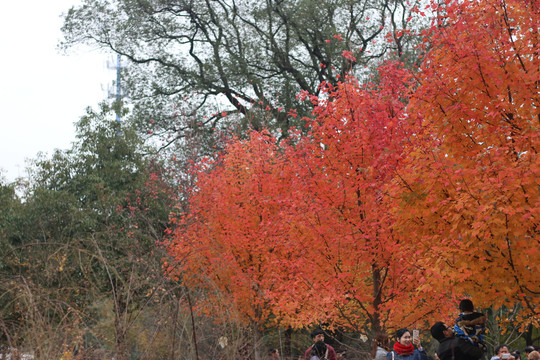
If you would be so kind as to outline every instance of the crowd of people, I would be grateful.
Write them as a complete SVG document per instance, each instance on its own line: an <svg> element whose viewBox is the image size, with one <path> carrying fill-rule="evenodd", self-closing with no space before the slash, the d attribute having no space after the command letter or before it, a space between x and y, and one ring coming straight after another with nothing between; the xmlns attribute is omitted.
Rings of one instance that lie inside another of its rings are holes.
<svg viewBox="0 0 540 360"><path fill-rule="evenodd" d="M449 326L441 321L434 323L430 330L431 336L438 341L438 346L433 356L429 356L422 346L418 330L411 331L405 327L395 332L395 342L391 344L390 337L384 333L376 334L373 341L371 360L478 360L482 359L497 360L540 360L540 348L535 346L528 346L522 351L516 350L511 352L508 346L504 344L496 347L493 356L488 357L486 344L484 342L484 335L487 317L482 313L475 311L473 303L470 299L463 299L459 304L460 313L453 325ZM345 352L336 352L333 347L325 343L325 332L321 329L316 329L311 334L313 343L299 360L336 360L345 359ZM279 359L278 349L271 349L269 355L270 359Z"/></svg>
<svg viewBox="0 0 540 360"><path fill-rule="evenodd" d="M508 346L504 344L495 348L494 355L490 358L486 356L485 346L480 346L466 337L457 335L453 327L447 325L443 322L437 322L432 326L430 330L432 337L438 341L438 346L432 358L428 355L421 345L419 338L411 337L411 332L407 329L401 329L396 332L396 341L393 346L390 346L390 340L387 334L379 334L375 337L371 356L373 360L426 360L430 359L445 360L478 360L483 358L491 360L540 360L540 348L535 346L527 346L522 352L518 350L511 352Z"/></svg>

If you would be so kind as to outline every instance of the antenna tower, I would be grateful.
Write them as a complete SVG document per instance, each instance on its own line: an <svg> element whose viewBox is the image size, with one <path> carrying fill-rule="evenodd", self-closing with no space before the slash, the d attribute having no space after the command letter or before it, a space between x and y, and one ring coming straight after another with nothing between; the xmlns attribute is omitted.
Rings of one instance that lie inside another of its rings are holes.
<svg viewBox="0 0 540 360"><path fill-rule="evenodd" d="M121 56L117 53L116 65L112 65L113 61L108 62L108 68L116 71L116 82L112 84L117 86L112 91L109 87L109 98L114 98L119 104L123 97L121 82L121 72L122 68L121 61ZM116 116L116 120L120 122L121 118L117 109Z"/></svg>

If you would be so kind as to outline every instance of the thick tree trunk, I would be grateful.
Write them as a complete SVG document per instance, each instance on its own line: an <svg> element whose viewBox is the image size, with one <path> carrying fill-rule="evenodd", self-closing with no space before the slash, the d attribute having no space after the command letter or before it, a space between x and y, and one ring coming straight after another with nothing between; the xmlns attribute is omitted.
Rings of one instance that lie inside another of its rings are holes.
<svg viewBox="0 0 540 360"><path fill-rule="evenodd" d="M526 346L529 346L533 344L533 340L532 338L533 332L533 328L531 323L530 325L528 325L526 330L523 336L526 342Z"/></svg>
<svg viewBox="0 0 540 360"><path fill-rule="evenodd" d="M381 332L381 320L380 315L379 308L381 304L382 291L381 286L382 286L381 277L381 269L372 264L373 293L374 297L373 300L373 304L374 312L372 318L372 329L373 333Z"/></svg>

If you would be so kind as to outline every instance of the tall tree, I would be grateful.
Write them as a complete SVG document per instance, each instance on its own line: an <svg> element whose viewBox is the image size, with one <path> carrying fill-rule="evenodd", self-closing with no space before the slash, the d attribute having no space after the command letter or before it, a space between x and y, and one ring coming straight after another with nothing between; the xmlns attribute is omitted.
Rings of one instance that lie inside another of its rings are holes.
<svg viewBox="0 0 540 360"><path fill-rule="evenodd" d="M170 249L183 262L185 274L212 274L213 268L201 266L200 256L208 263L214 261L220 272L242 273L243 282L271 305L277 320L300 326L316 321L361 328L367 319L376 330L382 324L378 316L383 311L389 319L384 326L410 324L451 315L456 297L472 295L480 307L522 304L521 319L536 322L538 282L534 277L538 254L538 160L536 151L538 139L538 30L535 26L539 11L534 3L484 1L477 3L446 3L426 40L431 45L419 76L420 86L411 94L412 87L403 85L410 75L393 65L382 66L378 85L359 86L351 79L330 89L328 97L309 96L315 107L315 118L310 121L308 136L295 138L293 143L274 146L275 139L262 133L244 142L234 142L193 194L194 213L180 218ZM235 262L236 272L213 251L227 259L260 259L258 264L279 263L269 284L252 270L253 262ZM213 280L231 289L228 276L218 276Z"/></svg>
<svg viewBox="0 0 540 360"><path fill-rule="evenodd" d="M13 269L19 267L22 263L10 251L14 245L8 242L9 234L14 230L13 223L17 220L17 215L22 205L16 193L14 184L7 184L4 179L0 176L0 209L3 209L0 213L0 242L2 250L0 260L0 292L2 295L0 298L0 309L2 309L2 315L0 319L0 337L2 344L6 344L0 350L1 351L8 350L4 347L12 348L19 343L20 338L15 330L18 326L17 321L22 314L14 295L8 291L13 288L13 280L9 275L13 274Z"/></svg>
<svg viewBox="0 0 540 360"><path fill-rule="evenodd" d="M309 122L307 137L293 137L290 144L275 145L277 140L266 133L254 133L245 141L232 141L220 161L211 163L213 169L207 173L208 165L199 168L200 178L190 200L190 212L176 215L174 219L176 227L169 246L171 253L181 265L180 273L190 285L220 289L219 294L240 313L260 326L272 321L295 327L326 323L358 331L375 330L398 324L406 318L412 324L428 312L443 311L448 303L426 302L411 312L403 300L409 298L417 284L410 251L402 245L391 229L394 221L390 208L395 205L394 198L387 196L386 189L394 178L405 147L415 132L415 124L406 123L405 103L412 81L412 75L396 64L381 66L379 82L362 87L352 77L335 87L327 87L327 101L310 95L315 107L315 118ZM392 308L393 319L386 318Z"/></svg>
<svg viewBox="0 0 540 360"><path fill-rule="evenodd" d="M92 347L107 348L119 359L128 359L132 351L144 351L133 346L132 332L141 317L142 310L160 303L153 300L161 298L163 289L170 289L171 283L161 275L161 249L155 247L155 242L160 240L168 221L169 206L174 201L168 184L159 180L160 164L149 162L140 138L127 122L120 123L114 119L114 112L106 105L98 111L90 110L77 124L77 139L70 150L56 151L52 158L39 158L34 166L28 190L14 215L5 210L1 226L3 249L2 260L7 281L2 289L14 309L20 309L23 316L13 323L12 333L20 335L18 343L32 347L38 358L61 357L62 345L79 347L84 351ZM112 337L107 338L102 324L111 318ZM17 314L6 307L5 320ZM165 299L175 303L171 292ZM110 306L112 312L102 311Z"/></svg>
<svg viewBox="0 0 540 360"><path fill-rule="evenodd" d="M413 235L414 245L425 257L419 262L430 274L422 292L443 292L447 289L472 296L480 307L521 305L520 317L514 319L523 324L531 322L538 324L540 284L538 277L540 252L539 231L540 201L538 184L540 164L538 155L540 114L540 61L539 6L537 1L486 0L477 2L448 2L445 15L438 20L446 26L434 27L428 37L434 48L428 54L419 77L420 85L409 107L409 113L422 121L422 128L409 152L408 162L401 174L400 186L397 192L403 199L398 229Z"/></svg>
<svg viewBox="0 0 540 360"><path fill-rule="evenodd" d="M272 224L276 224L277 208L273 202L280 192L285 193L286 189L273 178L280 173L271 169L280 165L273 162L277 148L271 136L254 134L248 142L236 142L229 146L228 153L208 175L203 174L208 164L200 165L198 180L190 196L189 211L177 214L173 219L175 227L169 247L178 267L174 271L186 285L207 290L206 299L199 300L199 307L222 321L230 321L236 317L238 322L250 328L257 334L269 324L273 313L267 293L273 286L275 269L280 262L273 254L277 245L273 234L280 231L279 227L272 229ZM257 335L253 344L259 343Z"/></svg>
<svg viewBox="0 0 540 360"><path fill-rule="evenodd" d="M367 69L386 55L404 58L414 53L414 37L409 33L421 26L421 17L416 10L422 1L380 0L346 1L238 1L201 1L125 0L107 1L85 0L81 6L72 8L67 14L63 29L66 39L64 46L86 43L110 49L130 60L124 75L129 96L135 103L135 112L139 117L141 129L169 133L173 139L181 139L193 128L202 128L211 131L239 118L259 129L264 125L287 132L292 118L286 116L288 110L295 107L301 115L308 115L311 110L310 104L296 101L296 97L301 90L314 94L319 94L319 85L323 80L335 84L347 72L353 70L358 74L365 74ZM343 51L352 52L354 59L341 57Z"/></svg>

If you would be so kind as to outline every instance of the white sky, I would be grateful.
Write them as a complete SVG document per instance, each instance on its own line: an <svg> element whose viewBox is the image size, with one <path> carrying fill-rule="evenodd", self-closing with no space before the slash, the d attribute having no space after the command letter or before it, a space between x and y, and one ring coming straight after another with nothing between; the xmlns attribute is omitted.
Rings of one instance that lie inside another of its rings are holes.
<svg viewBox="0 0 540 360"><path fill-rule="evenodd" d="M57 52L57 44L61 38L62 14L72 6L79 4L78 0L27 0L23 1L1 1L0 6L0 42L2 49L0 57L0 123L0 175L12 182L16 177L25 175L25 159L33 159L40 150L50 155L55 148L68 149L75 138L74 124L84 113L87 106L94 107L108 96L106 90L115 78L114 70L107 69L106 60L112 56L82 48L75 49L66 56Z"/></svg>

